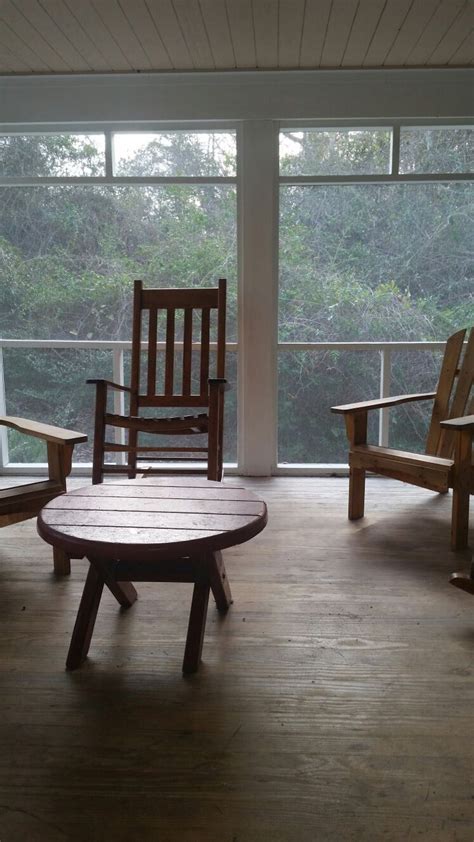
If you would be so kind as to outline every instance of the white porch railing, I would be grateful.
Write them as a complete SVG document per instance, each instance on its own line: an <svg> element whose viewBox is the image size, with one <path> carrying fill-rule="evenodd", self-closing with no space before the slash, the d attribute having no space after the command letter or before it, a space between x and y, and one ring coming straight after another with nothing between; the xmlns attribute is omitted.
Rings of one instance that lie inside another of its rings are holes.
<svg viewBox="0 0 474 842"><path fill-rule="evenodd" d="M278 344L278 351L322 351L326 350L359 351L378 351L380 356L379 397L390 397L392 374L392 353L396 351L444 351L445 343L441 342L414 341L410 342L393 341L377 342L366 341L358 342L341 342L295 343L287 342ZM389 446L389 408L379 409L379 421L378 444L382 446Z"/></svg>
<svg viewBox="0 0 474 842"><path fill-rule="evenodd" d="M7 399L5 385L3 349L82 350L110 351L112 355L112 380L122 385L126 385L124 377L124 355L126 351L131 351L132 345L131 341L99 340L46 340L4 339L0 338L0 415L7 414ZM33 467L40 467L19 463L11 463L9 459L7 429L0 425L0 473L10 472L27 473ZM123 414L125 409L125 396L123 392L115 391L113 396L114 402L114 413ZM117 428L115 432L115 443L120 444L125 443L125 430ZM227 352L237 352L237 343L227 343L226 348ZM126 454L120 453L115 455L119 462L124 464ZM165 351L165 342L157 343L158 350ZM175 342L176 351L182 350L183 343ZM216 343L210 342L210 351L218 349ZM74 463L75 467L86 468L86 463ZM193 343L192 347L196 350L200 347L199 343ZM143 342L142 347L146 349L147 343Z"/></svg>
<svg viewBox="0 0 474 842"><path fill-rule="evenodd" d="M397 351L444 351L445 342L396 342L310 342L306 343L290 342L278 343L277 350L281 352L338 350L355 352L362 351L378 352L380 360L379 381L380 385L379 392L380 397L390 396L392 360L392 352ZM3 364L3 349L39 349L110 350L112 354L112 376L114 381L124 385L124 353L131 350L131 341L73 340L44 340L0 339L0 414L6 414L7 402ZM28 466L13 465L9 462L7 433L5 428L0 427L0 472L6 468L9 473L12 468L24 469ZM389 442L389 409L381 409L379 416L378 440L380 445L387 446ZM118 391L114 396L114 411L120 414L124 411L124 394ZM116 430L116 443L123 443L124 430ZM227 343L227 351L236 353L238 349L237 343ZM164 350L164 343L158 343L158 348ZM118 459L124 459L124 454L118 454ZM199 343L194 343L193 348L199 348ZM211 351L216 346L211 344ZM181 347L177 342L176 349Z"/></svg>

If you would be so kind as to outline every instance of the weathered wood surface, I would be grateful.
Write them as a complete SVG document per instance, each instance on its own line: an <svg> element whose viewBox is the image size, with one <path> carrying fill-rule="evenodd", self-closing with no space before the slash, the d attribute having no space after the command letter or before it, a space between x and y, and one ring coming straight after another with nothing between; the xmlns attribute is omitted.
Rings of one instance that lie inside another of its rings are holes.
<svg viewBox="0 0 474 842"><path fill-rule="evenodd" d="M224 552L235 603L223 623L213 607L209 609L203 665L193 679L183 679L180 670L192 584L141 585L138 606L122 614L111 594L105 593L94 633L94 655L78 673L64 673L64 656L72 631L88 565L74 560L70 579L52 580L49 547L37 537L33 521L2 529L0 553L0 746L0 837L7 842L262 842L396 842L415 839L425 842L473 842L473 599L447 583L452 570L470 567L469 554L451 554L445 540L452 495L442 496L375 477L367 480L368 517L353 523L346 520L347 479L289 478L243 482L268 501L270 525L250 543Z"/></svg>
<svg viewBox="0 0 474 842"><path fill-rule="evenodd" d="M63 505L59 499L44 508L38 519L38 533L47 541L71 554L78 553L78 557L94 555L110 559L137 560L137 552L159 558L171 558L218 550L247 541L263 529L267 520L267 512L265 503L243 487L197 479L166 477L148 477L134 480L116 480L103 485L96 485L78 489L68 494ZM137 498L147 500L148 510L143 512L136 505ZM94 508L95 500L100 500L100 507Z"/></svg>
<svg viewBox="0 0 474 842"><path fill-rule="evenodd" d="M8 416L0 416L0 425L6 426L13 429L30 436L37 437L46 441L64 445L72 445L87 441L87 436L80 432L70 430L20 417Z"/></svg>

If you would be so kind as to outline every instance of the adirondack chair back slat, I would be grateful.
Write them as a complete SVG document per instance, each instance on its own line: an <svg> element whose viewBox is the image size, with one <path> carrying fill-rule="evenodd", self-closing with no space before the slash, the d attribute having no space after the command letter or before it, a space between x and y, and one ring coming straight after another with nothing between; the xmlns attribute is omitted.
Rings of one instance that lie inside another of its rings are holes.
<svg viewBox="0 0 474 842"><path fill-rule="evenodd" d="M440 422L452 418L461 417L466 414L469 406L474 374L474 328L468 332L466 328L459 331L449 338L447 342L435 399L427 441L426 454L446 458L452 458L454 445L454 433L450 430L441 428ZM463 343L468 333L468 342Z"/></svg>

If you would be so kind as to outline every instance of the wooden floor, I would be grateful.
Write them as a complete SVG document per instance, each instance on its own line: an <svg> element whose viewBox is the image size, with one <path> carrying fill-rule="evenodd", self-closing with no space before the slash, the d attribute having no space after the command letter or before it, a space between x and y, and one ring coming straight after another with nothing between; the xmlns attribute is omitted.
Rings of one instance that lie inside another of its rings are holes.
<svg viewBox="0 0 474 842"><path fill-rule="evenodd" d="M87 663L77 672L65 673L64 663L86 569L86 562L74 561L71 578L54 580L50 548L37 537L33 521L0 530L0 842L110 842L324 842L414 840L473 842L474 836L474 722L473 683L474 599L447 584L450 572L469 565L469 553L454 556L449 549L450 499L379 478L368 481L367 517L354 525L346 520L347 479L278 478L245 483L268 499L270 525L252 542L224 553L235 602L225 620L210 606L201 671L191 678L182 678L181 665L192 586L184 584L138 584L139 601L124 613L107 593L103 599Z"/></svg>

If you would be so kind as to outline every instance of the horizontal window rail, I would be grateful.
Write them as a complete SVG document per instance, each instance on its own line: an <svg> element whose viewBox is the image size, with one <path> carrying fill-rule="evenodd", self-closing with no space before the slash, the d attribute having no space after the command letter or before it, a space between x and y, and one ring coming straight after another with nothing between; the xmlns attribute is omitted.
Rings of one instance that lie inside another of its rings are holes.
<svg viewBox="0 0 474 842"><path fill-rule="evenodd" d="M66 340L40 339L36 340L26 339L12 339L0 338L0 351L2 348L49 349L102 350L123 351L131 350L133 342L124 340ZM226 350L229 352L236 352L238 347L237 342L226 342ZM166 342L158 342L156 347L160 350L165 350ZM180 351L183 346L183 342L175 342L175 348ZM217 343L210 342L210 350L217 350ZM146 350L148 346L148 342L144 341L141 344L142 349ZM192 343L193 349L200 349L200 343Z"/></svg>
<svg viewBox="0 0 474 842"><path fill-rule="evenodd" d="M237 176L155 176L151 175L143 176L121 176L105 175L103 176L0 176L0 187L23 187L61 185L170 185L179 184L200 186L226 184L237 184Z"/></svg>

